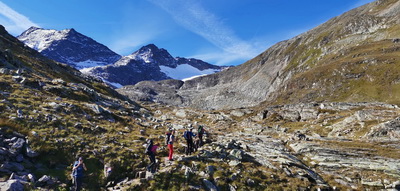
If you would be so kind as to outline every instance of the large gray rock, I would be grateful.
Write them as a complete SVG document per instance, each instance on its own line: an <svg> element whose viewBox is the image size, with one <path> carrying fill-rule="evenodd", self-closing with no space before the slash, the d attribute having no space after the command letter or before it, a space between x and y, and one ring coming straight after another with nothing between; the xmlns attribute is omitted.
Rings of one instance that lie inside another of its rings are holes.
<svg viewBox="0 0 400 191"><path fill-rule="evenodd" d="M206 179L203 179L202 181L206 188L206 190L211 191L218 191L217 187L210 181Z"/></svg>
<svg viewBox="0 0 400 191"><path fill-rule="evenodd" d="M54 185L57 181L57 179L53 177L46 175L44 175L40 178L39 178L35 185L39 187L45 186L49 186Z"/></svg>
<svg viewBox="0 0 400 191"><path fill-rule="evenodd" d="M18 180L12 179L14 180L9 180L5 182L0 182L0 190L3 191L23 191L24 189L24 187L22 183Z"/></svg>
<svg viewBox="0 0 400 191"><path fill-rule="evenodd" d="M245 113L239 110L233 110L229 113L232 115L237 117L241 117L245 115Z"/></svg>
<svg viewBox="0 0 400 191"><path fill-rule="evenodd" d="M105 109L100 106L96 104L85 104L86 106L87 107L93 111L93 112L97 114L101 114L105 112Z"/></svg>
<svg viewBox="0 0 400 191"><path fill-rule="evenodd" d="M392 140L397 139L397 140L400 139L400 117L394 119L377 125L371 128L370 133L369 131L366 135L366 137L372 137L376 138Z"/></svg>
<svg viewBox="0 0 400 191"><path fill-rule="evenodd" d="M26 155L31 158L39 156L39 153L33 150L28 146L26 148Z"/></svg>
<svg viewBox="0 0 400 191"><path fill-rule="evenodd" d="M182 118L186 118L187 116L186 111L182 109L178 110L175 112L175 114L176 116Z"/></svg>
<svg viewBox="0 0 400 191"><path fill-rule="evenodd" d="M13 172L19 172L23 171L25 167L21 164L16 162L7 162L3 164L0 167L1 169L5 169Z"/></svg>
<svg viewBox="0 0 400 191"><path fill-rule="evenodd" d="M10 153L11 151L14 155L15 154L21 151L21 149L24 145L25 144L25 140L21 138L19 138L16 140L17 141L13 143L10 149Z"/></svg>
<svg viewBox="0 0 400 191"><path fill-rule="evenodd" d="M234 149L232 150L231 150L228 156L228 158L231 158L232 159L241 161L243 159L244 153L242 150L238 149Z"/></svg>

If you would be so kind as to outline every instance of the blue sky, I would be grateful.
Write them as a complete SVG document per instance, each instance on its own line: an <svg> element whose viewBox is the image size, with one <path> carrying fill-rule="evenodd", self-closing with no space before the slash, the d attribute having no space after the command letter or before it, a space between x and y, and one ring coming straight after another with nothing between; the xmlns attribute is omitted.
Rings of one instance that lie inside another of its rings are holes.
<svg viewBox="0 0 400 191"><path fill-rule="evenodd" d="M31 26L59 30L73 28L79 32L107 46L114 51L124 56L128 55L145 45L152 43L159 47L167 50L174 57L198 58L215 65L238 65L258 55L277 42L288 39L311 29L342 13L372 1L372 0L237 0L100 0L0 0L0 24L6 27L8 32L16 36Z"/></svg>

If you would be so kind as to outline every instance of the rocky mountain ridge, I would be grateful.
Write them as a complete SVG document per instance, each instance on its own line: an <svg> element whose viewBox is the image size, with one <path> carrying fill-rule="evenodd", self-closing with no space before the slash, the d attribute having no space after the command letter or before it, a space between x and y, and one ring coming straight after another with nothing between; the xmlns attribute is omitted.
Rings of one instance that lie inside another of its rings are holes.
<svg viewBox="0 0 400 191"><path fill-rule="evenodd" d="M255 106L262 103L283 104L317 101L341 101L348 102L377 101L398 104L397 88L398 76L399 52L400 40L399 25L399 13L400 2L393 0L382 0L373 2L340 15L313 29L288 40L277 43L255 58L241 65L230 68L222 72L186 81L178 88L170 90L171 94L163 95L164 89L159 90L147 83L145 87L133 86L123 88L118 91L134 99L139 89L145 89L154 95L148 95L150 101L152 96L156 95L156 100L161 100L165 103L206 109L222 109ZM177 96L183 102L175 102ZM147 94L141 93L142 100Z"/></svg>
<svg viewBox="0 0 400 191"><path fill-rule="evenodd" d="M67 29L58 31L56 30L49 30L35 27L31 27L18 36L17 38L28 46L36 50L45 56L56 61L67 64L79 69L101 65L108 65L114 63L122 57L109 49L109 48L82 34L73 29Z"/></svg>
<svg viewBox="0 0 400 191"><path fill-rule="evenodd" d="M62 63L68 64L80 70L84 73L98 78L118 87L125 85L133 85L140 81L147 80L157 81L167 79L177 79L181 80L196 76L209 74L221 71L224 67L213 65L197 59L190 58L190 59L178 57L174 58L164 49L160 49L153 44L144 46L130 55L122 57L105 46L82 34L73 29L67 29L58 31L32 27L20 34L17 38L31 48L36 50L49 58Z"/></svg>
<svg viewBox="0 0 400 191"><path fill-rule="evenodd" d="M112 65L96 67L80 70L85 74L98 77L113 84L119 84L116 86L133 85L141 81L157 81L169 79L183 79L195 76L209 74L221 71L224 67L212 65L200 60L194 59L188 59L179 57L175 58L170 55L167 50L158 47L153 44L148 44L150 45L144 46L130 55L125 56Z"/></svg>

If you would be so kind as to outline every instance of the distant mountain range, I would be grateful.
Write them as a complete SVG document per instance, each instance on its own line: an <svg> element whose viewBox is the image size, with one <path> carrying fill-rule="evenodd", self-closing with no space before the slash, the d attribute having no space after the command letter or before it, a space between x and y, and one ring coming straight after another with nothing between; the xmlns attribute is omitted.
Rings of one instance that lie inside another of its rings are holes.
<svg viewBox="0 0 400 191"><path fill-rule="evenodd" d="M144 80L156 81L168 79L175 79L182 80L199 76L210 74L221 71L224 67L213 65L197 59L189 58L173 57L164 49L159 49L156 45L152 44L143 47L130 55L122 57L105 46L82 34L73 29L66 29L61 31L44 29L35 27L32 27L20 34L17 38L28 46L36 50L45 56L56 61L70 65L86 74L100 78L110 84L119 87L126 85L132 85Z"/></svg>

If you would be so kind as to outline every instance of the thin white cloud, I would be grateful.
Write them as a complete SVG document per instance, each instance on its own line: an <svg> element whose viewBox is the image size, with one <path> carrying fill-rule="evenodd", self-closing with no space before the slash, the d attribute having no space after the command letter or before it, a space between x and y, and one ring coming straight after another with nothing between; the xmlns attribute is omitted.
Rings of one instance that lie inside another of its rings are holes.
<svg viewBox="0 0 400 191"><path fill-rule="evenodd" d="M130 30L134 32L132 32L128 34L120 34L120 36L118 36L123 38L119 38L112 42L110 46L111 49L116 52L122 55L124 55L131 54L133 49L139 46L141 46L154 39L154 38L158 33L154 30L138 31Z"/></svg>
<svg viewBox="0 0 400 191"><path fill-rule="evenodd" d="M30 19L23 15L17 12L2 2L0 2L0 19L1 23L6 29L9 33L14 34L19 34L30 27L33 26L39 27L39 25L31 21Z"/></svg>
<svg viewBox="0 0 400 191"><path fill-rule="evenodd" d="M218 63L226 62L226 60L249 59L260 53L260 48L257 48L252 44L243 40L236 36L234 32L227 26L216 16L203 8L199 2L194 0L147 0L150 2L160 7L170 14L175 21L186 29L202 37L222 50L223 50L224 54L219 54L221 61ZM218 56L217 54L212 57Z"/></svg>
<svg viewBox="0 0 400 191"><path fill-rule="evenodd" d="M211 51L207 53L202 53L191 56L189 57L191 57L202 60L207 60L208 62L212 62L213 64L222 66L227 65L233 65L240 64L252 58L245 56L247 57L243 57L242 55L237 54L233 54L229 52L219 51Z"/></svg>

